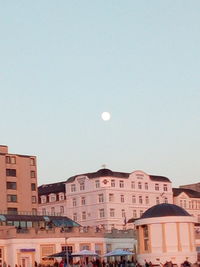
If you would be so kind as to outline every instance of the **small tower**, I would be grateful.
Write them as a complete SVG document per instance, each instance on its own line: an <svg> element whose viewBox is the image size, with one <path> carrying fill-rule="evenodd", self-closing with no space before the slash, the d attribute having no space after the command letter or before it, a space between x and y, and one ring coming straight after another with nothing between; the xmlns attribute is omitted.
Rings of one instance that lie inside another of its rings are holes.
<svg viewBox="0 0 200 267"><path fill-rule="evenodd" d="M141 217L141 218L135 221L135 225L137 230L138 244L138 250L137 259L140 264L144 265L145 260L148 262L152 262L152 264L163 264L167 261L178 265L178 266L186 260L192 263L197 262L197 253L195 247L194 228L194 224L197 220L182 208L174 204L162 203L163 204L156 205L147 210Z"/></svg>

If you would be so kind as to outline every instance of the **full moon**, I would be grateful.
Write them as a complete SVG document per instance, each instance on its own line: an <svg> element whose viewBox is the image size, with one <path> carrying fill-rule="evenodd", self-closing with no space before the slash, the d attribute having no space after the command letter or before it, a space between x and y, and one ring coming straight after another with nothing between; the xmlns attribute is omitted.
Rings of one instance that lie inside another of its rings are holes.
<svg viewBox="0 0 200 267"><path fill-rule="evenodd" d="M110 120L111 116L109 112L104 112L101 114L101 118L105 121L106 121Z"/></svg>

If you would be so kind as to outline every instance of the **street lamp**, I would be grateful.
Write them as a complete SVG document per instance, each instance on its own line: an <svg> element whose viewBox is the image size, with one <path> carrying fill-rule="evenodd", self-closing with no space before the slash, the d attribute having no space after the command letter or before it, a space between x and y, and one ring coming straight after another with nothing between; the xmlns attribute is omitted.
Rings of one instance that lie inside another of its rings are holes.
<svg viewBox="0 0 200 267"><path fill-rule="evenodd" d="M67 241L68 237L65 237L65 243L66 247L65 245L66 249L65 258L67 265L67 267L69 267L69 257L68 250Z"/></svg>

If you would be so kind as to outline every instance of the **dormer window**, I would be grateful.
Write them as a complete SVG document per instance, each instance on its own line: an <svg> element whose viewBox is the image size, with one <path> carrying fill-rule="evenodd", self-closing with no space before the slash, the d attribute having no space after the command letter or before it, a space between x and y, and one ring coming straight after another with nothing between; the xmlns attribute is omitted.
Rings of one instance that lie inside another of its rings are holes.
<svg viewBox="0 0 200 267"><path fill-rule="evenodd" d="M41 201L42 205L44 202L45 204L47 200L46 196L41 196Z"/></svg>
<svg viewBox="0 0 200 267"><path fill-rule="evenodd" d="M59 194L59 200L62 201L64 200L64 194L62 193L63 194Z"/></svg>
<svg viewBox="0 0 200 267"><path fill-rule="evenodd" d="M50 202L55 202L56 200L56 195L52 194L54 195L50 195Z"/></svg>

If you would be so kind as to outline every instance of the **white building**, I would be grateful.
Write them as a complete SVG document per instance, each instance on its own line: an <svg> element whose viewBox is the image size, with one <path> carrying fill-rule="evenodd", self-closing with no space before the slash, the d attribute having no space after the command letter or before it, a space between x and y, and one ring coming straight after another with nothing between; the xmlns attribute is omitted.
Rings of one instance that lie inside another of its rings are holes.
<svg viewBox="0 0 200 267"><path fill-rule="evenodd" d="M122 229L125 224L129 219L140 217L147 209L156 204L163 203L173 203L173 198L171 182L168 178L161 176L149 175L142 171L135 171L131 173L114 172L108 169L101 169L98 171L93 173L89 173L73 176L66 181L65 196L66 198L65 203L66 209L64 210L64 214L84 226L100 226L109 229L113 228ZM57 195L63 193L64 195L64 190L61 192L55 192L54 187L51 183L50 185L44 185L39 187L39 199L40 197L39 211L45 213L55 212L56 214L60 212L60 203Z"/></svg>
<svg viewBox="0 0 200 267"><path fill-rule="evenodd" d="M191 189L180 187L182 188L173 188L173 203L183 208L191 215L196 217L198 222L200 223L200 192L195 191Z"/></svg>
<svg viewBox="0 0 200 267"><path fill-rule="evenodd" d="M135 223L138 235L138 248L137 259L140 264L144 265L145 261L150 262L155 265L162 265L167 262L171 262L180 266L186 260L194 264L197 260L197 253L196 248L198 243L195 239L195 231L194 227L196 220L196 218L188 213L182 208L176 205L172 204L168 204L164 203L152 207L144 213L140 219L135 221Z"/></svg>

